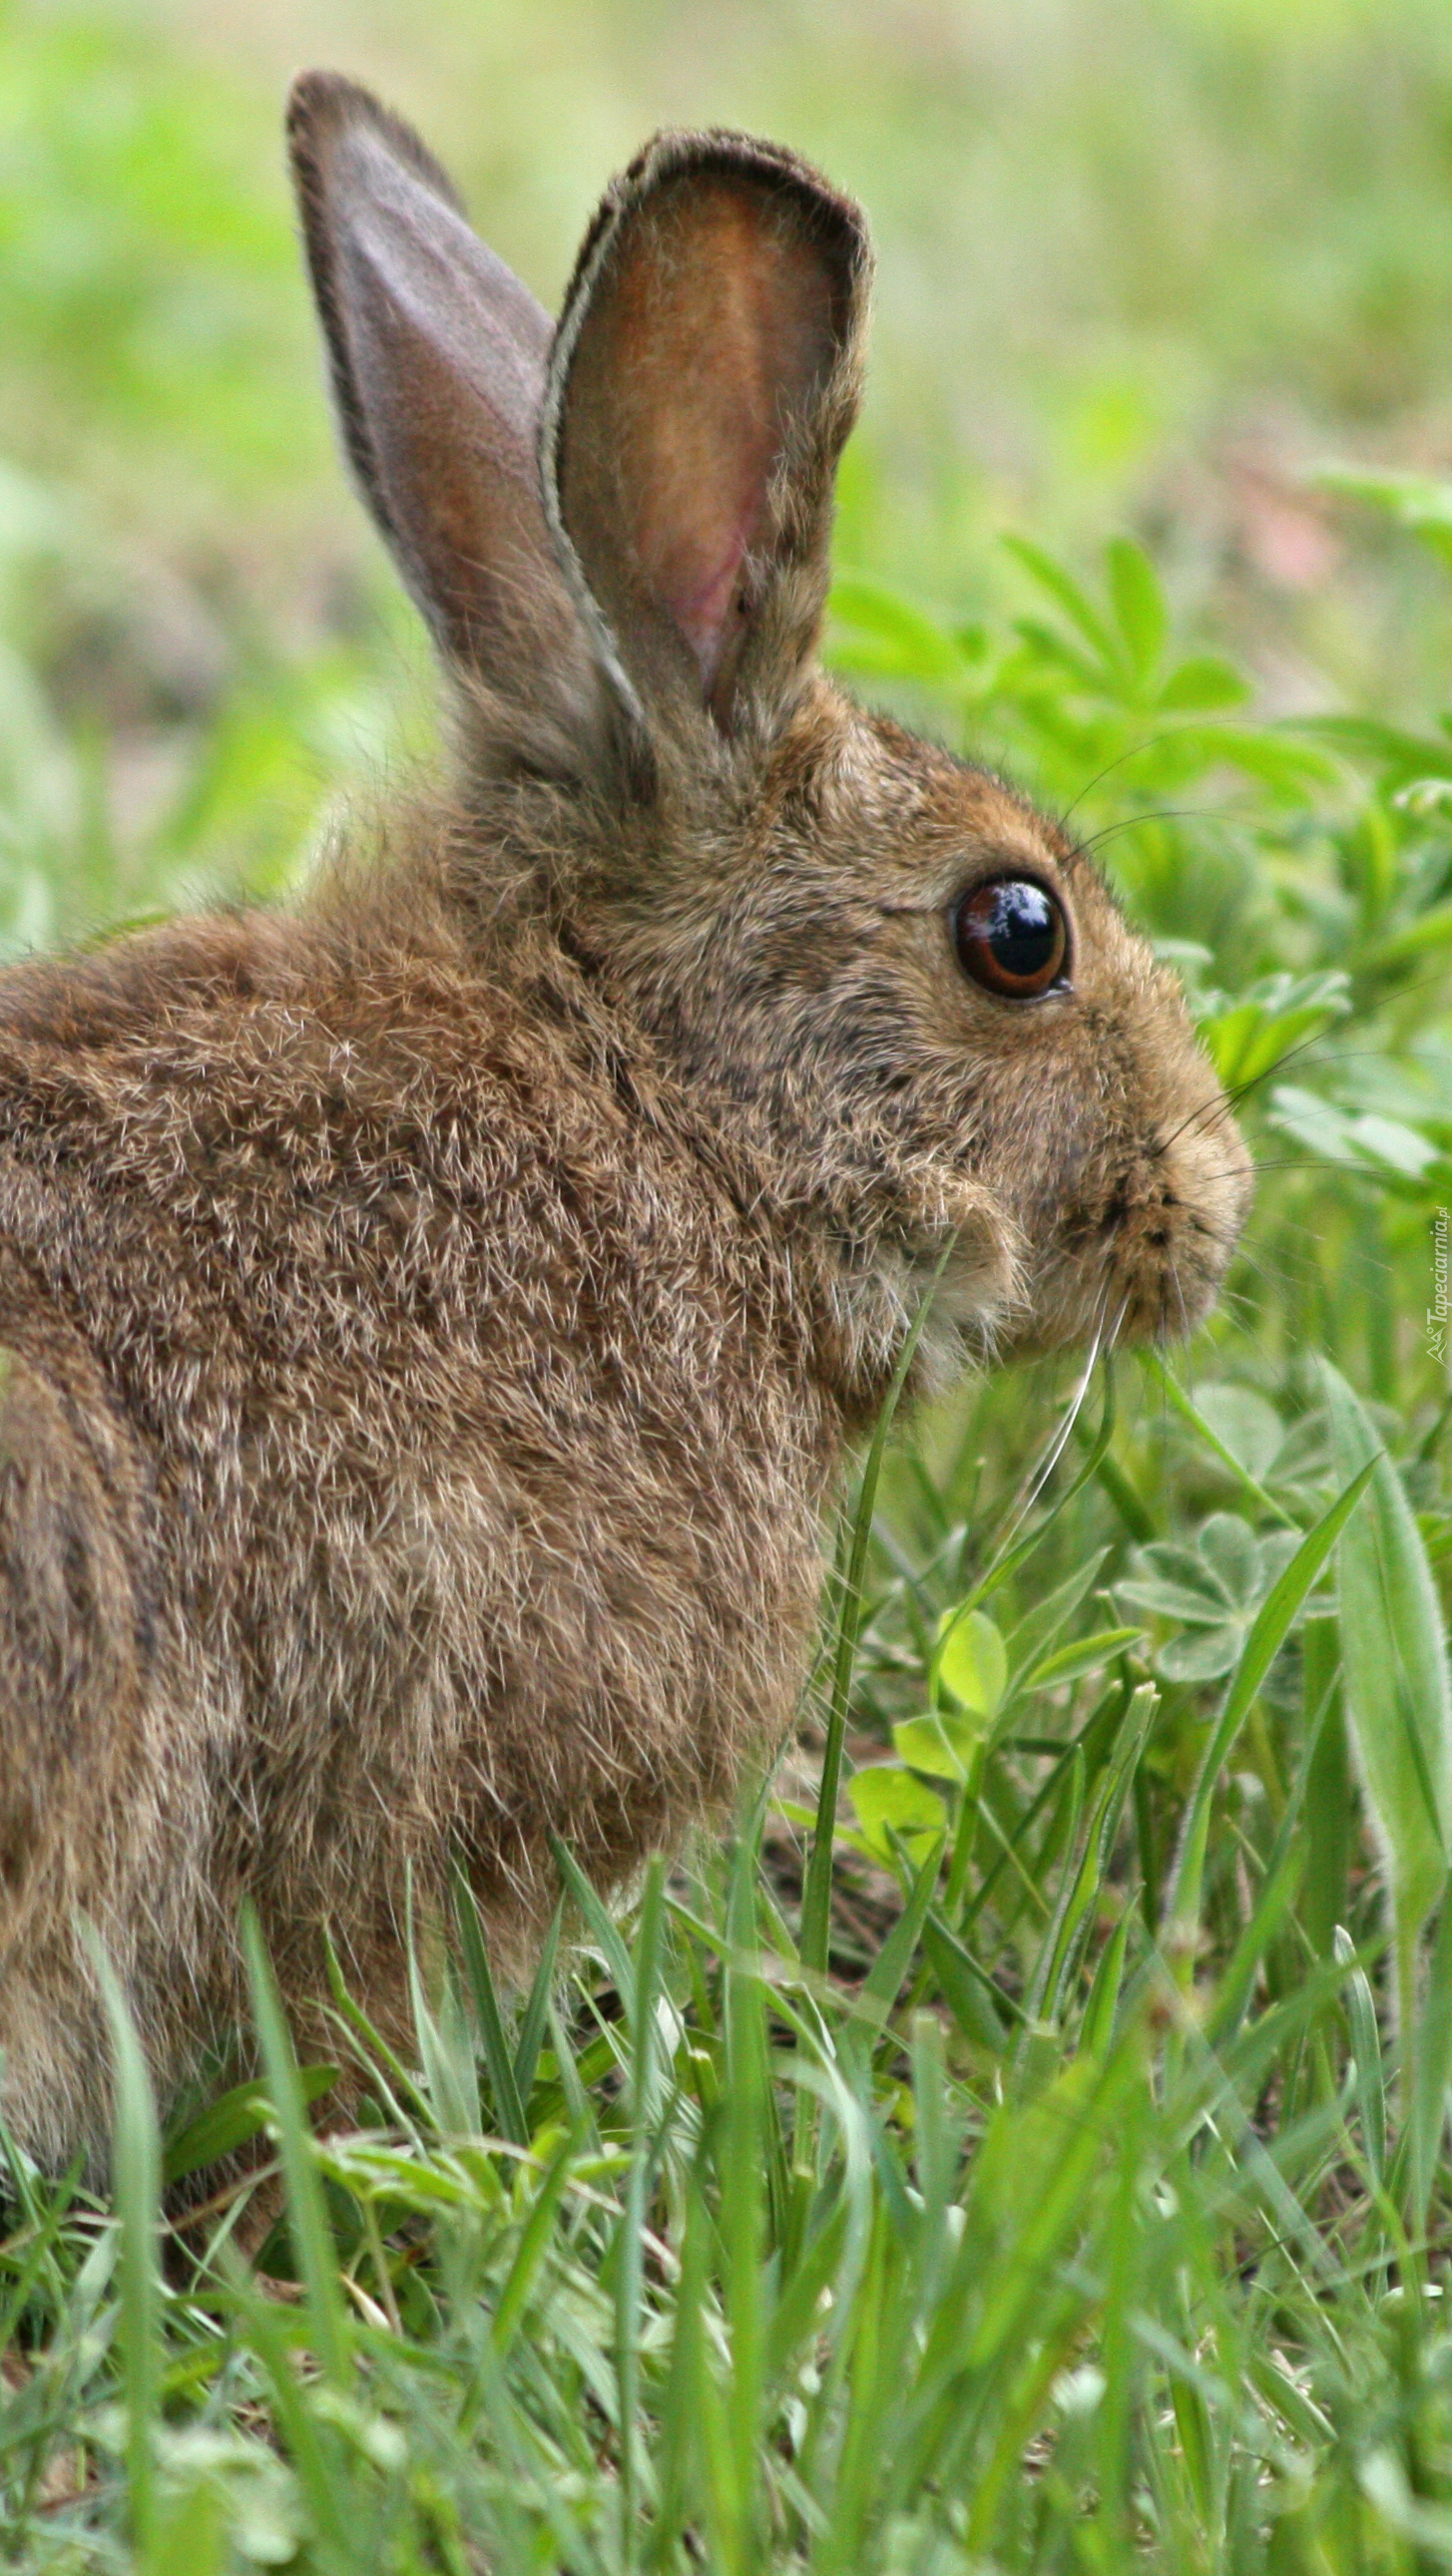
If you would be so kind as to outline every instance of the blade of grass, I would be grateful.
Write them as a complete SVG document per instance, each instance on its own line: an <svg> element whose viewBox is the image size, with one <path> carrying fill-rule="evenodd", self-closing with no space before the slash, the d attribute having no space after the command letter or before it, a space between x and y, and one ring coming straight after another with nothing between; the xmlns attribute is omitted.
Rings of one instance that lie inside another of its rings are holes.
<svg viewBox="0 0 1452 2576"><path fill-rule="evenodd" d="M627 2019L634 2013L635 1979L629 1953L619 1929L599 1895L566 1845L551 1833L550 1847L566 1893L578 1909L589 1933L604 1959Z"/></svg>
<svg viewBox="0 0 1452 2576"><path fill-rule="evenodd" d="M1106 1766L1085 1831L1080 1865L1071 1879L1066 1871L1065 1894L1050 1935L1041 1946L1041 1956L1047 1959L1047 1973L1041 1993L1037 1966L1033 1983L1037 1995L1029 2007L1035 2016L1044 2013L1051 2024L1057 2021L1089 1927L1089 1914L1107 1874L1126 1799L1159 1705L1159 1692L1153 1683L1143 1683L1133 1693L1112 1758Z"/></svg>
<svg viewBox="0 0 1452 2576"><path fill-rule="evenodd" d="M656 2006L661 1970L664 1870L658 1857L648 1870L636 1937L632 2065L630 2073L631 2159L613 2253L620 2479L620 2564L629 2576L639 2567L642 2461L640 2434L641 2346L644 2248L651 2158L650 2122L654 2085L653 2068Z"/></svg>
<svg viewBox="0 0 1452 2576"><path fill-rule="evenodd" d="M1351 2030L1357 2101L1360 2108L1363 2151L1374 2186L1380 2189L1386 2174L1388 2129L1384 2067L1372 1991L1350 1935L1339 1925L1333 1937L1334 1957L1346 1972L1343 1992Z"/></svg>
<svg viewBox="0 0 1452 2576"><path fill-rule="evenodd" d="M1354 1808L1340 1676L1339 1624L1332 1618L1307 1618L1302 1637L1303 1681L1302 1725L1305 1742L1313 1747L1305 1794L1304 1826L1307 1860L1299 1911L1312 1952L1322 1958L1329 1956L1336 1924L1345 1918Z"/></svg>
<svg viewBox="0 0 1452 2576"><path fill-rule="evenodd" d="M1452 1902L1444 1900L1420 2002L1414 2084L1402 2141L1407 2165L1406 2207L1413 2236L1420 2238L1426 2231L1431 2194L1443 2152L1448 2116L1448 2090L1452 2080Z"/></svg>
<svg viewBox="0 0 1452 2576"><path fill-rule="evenodd" d="M1235 2035L1243 2017L1263 1958L1289 1918L1302 1881L1306 1857L1296 1841L1283 1830L1273 1852L1250 1919L1220 1977L1206 2021L1206 2032L1211 2044L1218 2047Z"/></svg>
<svg viewBox="0 0 1452 2576"><path fill-rule="evenodd" d="M579 2129L571 2129L555 2150L535 2198L511 2267L499 2294L490 2330L495 2350L503 2358L517 2330L549 2246L553 2222L583 2142ZM460 2429L467 2432L472 2417L461 2407Z"/></svg>
<svg viewBox="0 0 1452 2576"><path fill-rule="evenodd" d="M706 2144L704 2139L685 2184L678 2294L673 2308L671 2358L660 2410L660 2457L656 2524L648 2538L646 2564L654 2570L676 2570L680 2540L692 2518L701 2509L703 2400L706 2379L705 2328L710 2293L709 2268L710 2227L702 2181Z"/></svg>
<svg viewBox="0 0 1452 2576"><path fill-rule="evenodd" d="M254 2365L259 2367L271 2391L271 2410L280 2443L291 2463L322 2548L317 2551L320 2576L350 2576L357 2565L357 2531L350 2523L350 2496L336 2469L337 2439L309 2401L309 2386L299 2366L299 2350L307 2324L296 2313L277 2306L254 2287L233 2247L226 2248L227 2302L233 2313L233 2330Z"/></svg>
<svg viewBox="0 0 1452 2576"><path fill-rule="evenodd" d="M338 2284L338 2260L328 2223L296 2059L256 1911L246 1906L242 1923L243 1947L263 2065L276 2116L290 2230L305 2289L309 2327L324 2378L340 2391L347 2387L351 2369L351 2331Z"/></svg>
<svg viewBox="0 0 1452 2576"><path fill-rule="evenodd" d="M572 2128L578 2128L593 2148L599 2145L599 2135L594 2112L581 2077L572 2035L552 1992L546 2004L546 2018L553 2045L564 2103Z"/></svg>
<svg viewBox="0 0 1452 2576"><path fill-rule="evenodd" d="M904 1909L889 1934L862 1985L857 2003L875 2029L885 2027L914 1957L923 1926L936 1887L945 1841L937 1836L916 1873L907 1864L908 1896Z"/></svg>
<svg viewBox="0 0 1452 2576"><path fill-rule="evenodd" d="M768 2129L777 2119L771 2084L766 1989L753 1960L757 1847L743 1838L733 1855L728 1916L730 1939L725 1972L726 2094L721 2116L720 2229L722 2239L724 2307L732 2361L728 2443L721 2461L721 2490L729 2541L728 2565L747 2576L761 2563L758 2503L761 2483L759 2462L766 2308L763 2256L767 2246L771 2164L786 2165L779 2148L774 2159Z"/></svg>
<svg viewBox="0 0 1452 2576"><path fill-rule="evenodd" d="M956 1236L943 1251L901 1350L875 1424L850 1524L844 1521L836 1586L837 1628L816 1819L802 1902L800 1953L807 1968L825 1976L829 1956L832 1861L846 1725L857 1646L865 1613L865 1578L878 1485L887 1439L939 1284L956 1243Z"/></svg>
<svg viewBox="0 0 1452 2576"><path fill-rule="evenodd" d="M1084 1461L1075 1475L1044 1509L1035 1525L1020 1538L1015 1536L1031 1503L1017 1508L1010 1516L1007 1534L990 1557L989 1565L960 1605L965 1611L979 1606L1034 1554L1064 1510L1098 1477L1107 1462L1117 1416L1117 1390L1112 1352L1104 1352L1099 1359L1105 1395L1099 1423L1091 1435L1075 1413L1072 1426L1077 1438L1087 1443ZM1051 1452L1050 1464L1062 1449L1064 1434L1060 1433ZM1136 1537L1153 1537L1153 1526L1135 1529ZM1039 1469L1035 1485L1043 1483L1047 1470Z"/></svg>
<svg viewBox="0 0 1452 2576"><path fill-rule="evenodd" d="M939 1913L931 1910L923 1926L923 1942L943 2000L965 2038L1001 2057L1009 2041L996 2009L1001 2005L1015 2021L1022 2018L1020 2006L997 1987L989 1971L976 1960Z"/></svg>
<svg viewBox="0 0 1452 2576"><path fill-rule="evenodd" d="M160 2179L160 2143L154 2096L139 2038L123 1988L98 1934L87 1924L86 1940L110 2029L114 2064L112 2166L120 2236L119 2279L119 2330L126 2422L126 2473L131 2534L138 2562L146 2566L154 2552L159 2521L155 2452L160 2380L158 2239Z"/></svg>
<svg viewBox="0 0 1452 2576"><path fill-rule="evenodd" d="M406 1872L405 1924L408 1988L419 2061L424 2075L428 2109L427 2132L455 2138L474 2135L484 2126L475 2048L462 2011L453 1958L439 1958L437 1937L428 1942L429 1963L443 1972L437 1976L437 2010L425 1984L425 1962L416 1925L411 1871Z"/></svg>
<svg viewBox="0 0 1452 2576"><path fill-rule="evenodd" d="M1346 1529L1338 1551L1342 1655L1348 1723L1385 1861L1392 1902L1395 1934L1397 2023L1403 2109L1409 2113L1415 2090L1417 1948L1423 1925L1445 1887L1452 1836L1452 1694L1440 1606L1426 1551L1402 1483L1355 1395L1329 1362L1320 1363L1338 1471L1344 1476L1358 1469L1371 1486L1367 1509Z"/></svg>
<svg viewBox="0 0 1452 2576"><path fill-rule="evenodd" d="M426 2132L430 2124L430 2106L396 2052L350 1993L332 1942L324 1932L324 1961L336 2018L361 2045L371 2079L384 2094L391 2115L401 2129L415 2126Z"/></svg>
<svg viewBox="0 0 1452 2576"><path fill-rule="evenodd" d="M548 2000L554 1978L563 1914L563 1904L556 1907L547 1932L520 2024L514 2060L514 2073L517 2092L526 2118L546 2022Z"/></svg>
<svg viewBox="0 0 1452 2576"><path fill-rule="evenodd" d="M487 1943L478 1907L464 1870L456 1855L451 1862L451 1891L464 1962L479 2027L496 2115L503 2135L515 2145L529 2146L530 2132L516 2076L515 2057L510 2048L489 1961Z"/></svg>
<svg viewBox="0 0 1452 2576"><path fill-rule="evenodd" d="M254 2078L228 2089L164 2145L163 2178L168 2186L220 2161L255 2136L267 2123L271 2108L268 2088ZM339 2068L320 2062L299 2068L297 2078L308 2107L331 2090L338 2080Z"/></svg>
<svg viewBox="0 0 1452 2576"><path fill-rule="evenodd" d="M1081 2027L1079 2044L1082 2052L1103 2056L1111 2044L1114 2034L1132 1917L1127 1907L1107 1940L1095 1972Z"/></svg>
<svg viewBox="0 0 1452 2576"><path fill-rule="evenodd" d="M1189 1944L1198 1921L1212 1801L1217 1781L1243 1723L1304 1599L1310 1592L1332 1548L1366 1490L1376 1463L1365 1465L1308 1534L1273 1587L1251 1628L1205 1752L1185 1814L1174 1873L1165 1904L1165 1922L1174 1932L1188 1971Z"/></svg>
<svg viewBox="0 0 1452 2576"><path fill-rule="evenodd" d="M1314 1704L1301 1757L1263 1874L1251 1919L1238 1941L1223 1973L1204 2026L1211 2046L1219 2047L1233 2038L1241 2024L1259 1966L1283 1928L1321 1847L1309 1828L1312 1794L1318 1783L1318 1759L1323 1735L1332 1718L1329 1690L1321 1689ZM1334 1925L1324 1947L1329 1953ZM1313 1660L1313 1676L1322 1668Z"/></svg>

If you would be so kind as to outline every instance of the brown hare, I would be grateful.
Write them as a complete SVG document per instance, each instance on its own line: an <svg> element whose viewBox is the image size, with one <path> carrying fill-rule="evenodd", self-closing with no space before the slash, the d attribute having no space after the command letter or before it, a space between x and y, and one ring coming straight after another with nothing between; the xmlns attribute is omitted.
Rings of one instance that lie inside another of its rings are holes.
<svg viewBox="0 0 1452 2576"><path fill-rule="evenodd" d="M946 1255L925 1362L1189 1325L1214 1294L1243 1220L1248 1167L1180 996L1073 841L999 781L852 704L818 666L834 468L858 404L870 260L861 214L791 153L729 132L666 133L607 191L556 326L468 228L449 182L411 132L345 79L308 73L292 94L290 138L342 434L363 493L438 644L456 706L448 786L371 825L294 910L192 919L0 976L0 2104L35 2157L104 2156L110 2075L83 1920L95 1924L127 1991L164 2103L246 2013L237 1914L250 1894L295 2016L316 2019L327 1929L366 2008L395 2033L405 2012L404 1890L429 1905L460 1852L502 1958L522 1961L556 1890L551 1830L606 1884L714 1807L790 1724L813 1638L822 1512L847 1442L874 1414L925 1286Z"/></svg>

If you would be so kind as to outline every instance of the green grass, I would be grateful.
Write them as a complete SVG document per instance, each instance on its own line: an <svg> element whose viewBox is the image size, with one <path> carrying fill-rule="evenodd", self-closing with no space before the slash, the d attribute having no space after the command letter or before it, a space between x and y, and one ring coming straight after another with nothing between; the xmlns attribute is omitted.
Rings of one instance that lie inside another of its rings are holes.
<svg viewBox="0 0 1452 2576"><path fill-rule="evenodd" d="M323 36L179 1L149 13L14 9L0 79L0 939L7 953L222 890L285 890L344 796L428 743L420 654L338 496L274 156L283 53L341 54L457 143L489 230L548 289L604 169L661 113L736 116L791 134L869 195L885 238L881 387L848 471L831 653L865 695L1008 767L1093 842L1136 917L1179 965L1261 1167L1255 1216L1217 1317L1190 1349L1121 1357L1082 1389L1070 1360L976 1382L875 1445L848 1494L801 1741L730 1837L608 1912L560 1852L564 1928L530 1995L499 1994L464 1890L452 1971L418 1970L415 2046L393 2058L338 1987L335 2061L362 2072L366 2117L333 2127L329 2067L296 2067L264 1957L249 1934L261 2077L158 2126L138 2048L118 2011L115 2187L105 2201L9 2159L0 2244L0 2567L207 2576L253 2568L978 2576L1144 2568L1172 2576L1415 2576L1452 2565L1451 1716L1445 1625L1452 1578L1452 1379L1430 1335L1438 1217L1452 1199L1452 488L1437 473L1452 290L1445 13L1343 0L910 12L554 4L534 21L445 5L421 56L380 0ZM265 2177L169 2222L159 2190L252 2140ZM1233 443L1272 396L1292 423L1258 484Z"/></svg>

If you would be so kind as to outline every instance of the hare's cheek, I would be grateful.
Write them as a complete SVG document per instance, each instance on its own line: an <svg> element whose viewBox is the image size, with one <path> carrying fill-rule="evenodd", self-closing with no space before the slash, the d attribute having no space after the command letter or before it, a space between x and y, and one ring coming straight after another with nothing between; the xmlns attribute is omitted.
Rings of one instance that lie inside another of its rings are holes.
<svg viewBox="0 0 1452 2576"><path fill-rule="evenodd" d="M964 1180L955 1216L956 1230L935 1300L954 1327L988 1343L1011 1326L1024 1301L1025 1245L1019 1229L1008 1216L999 1197L981 1185Z"/></svg>

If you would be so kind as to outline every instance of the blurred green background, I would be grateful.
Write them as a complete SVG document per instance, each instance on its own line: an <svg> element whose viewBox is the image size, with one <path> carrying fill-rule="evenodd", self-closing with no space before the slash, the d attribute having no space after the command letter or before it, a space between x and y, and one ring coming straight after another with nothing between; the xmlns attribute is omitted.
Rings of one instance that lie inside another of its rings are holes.
<svg viewBox="0 0 1452 2576"><path fill-rule="evenodd" d="M422 654L335 458L282 165L279 124L287 75L306 60L364 78L420 125L460 177L480 229L552 304L601 184L659 121L733 121L791 140L867 201L881 256L871 399L845 475L840 559L954 615L996 613L1015 582L994 535L1018 527L1084 560L1118 527L1150 541L1183 617L1237 654L1271 715L1350 704L1414 717L1433 703L1452 654L1452 594L1437 563L1304 482L1325 457L1435 469L1452 458L1452 13L1438 0L738 0L661 7L650 0L447 0L426 12L393 0L183 0L129 8L30 4L0 17L0 925L12 948L162 900L200 879L265 885L289 872L337 783L390 757Z"/></svg>

